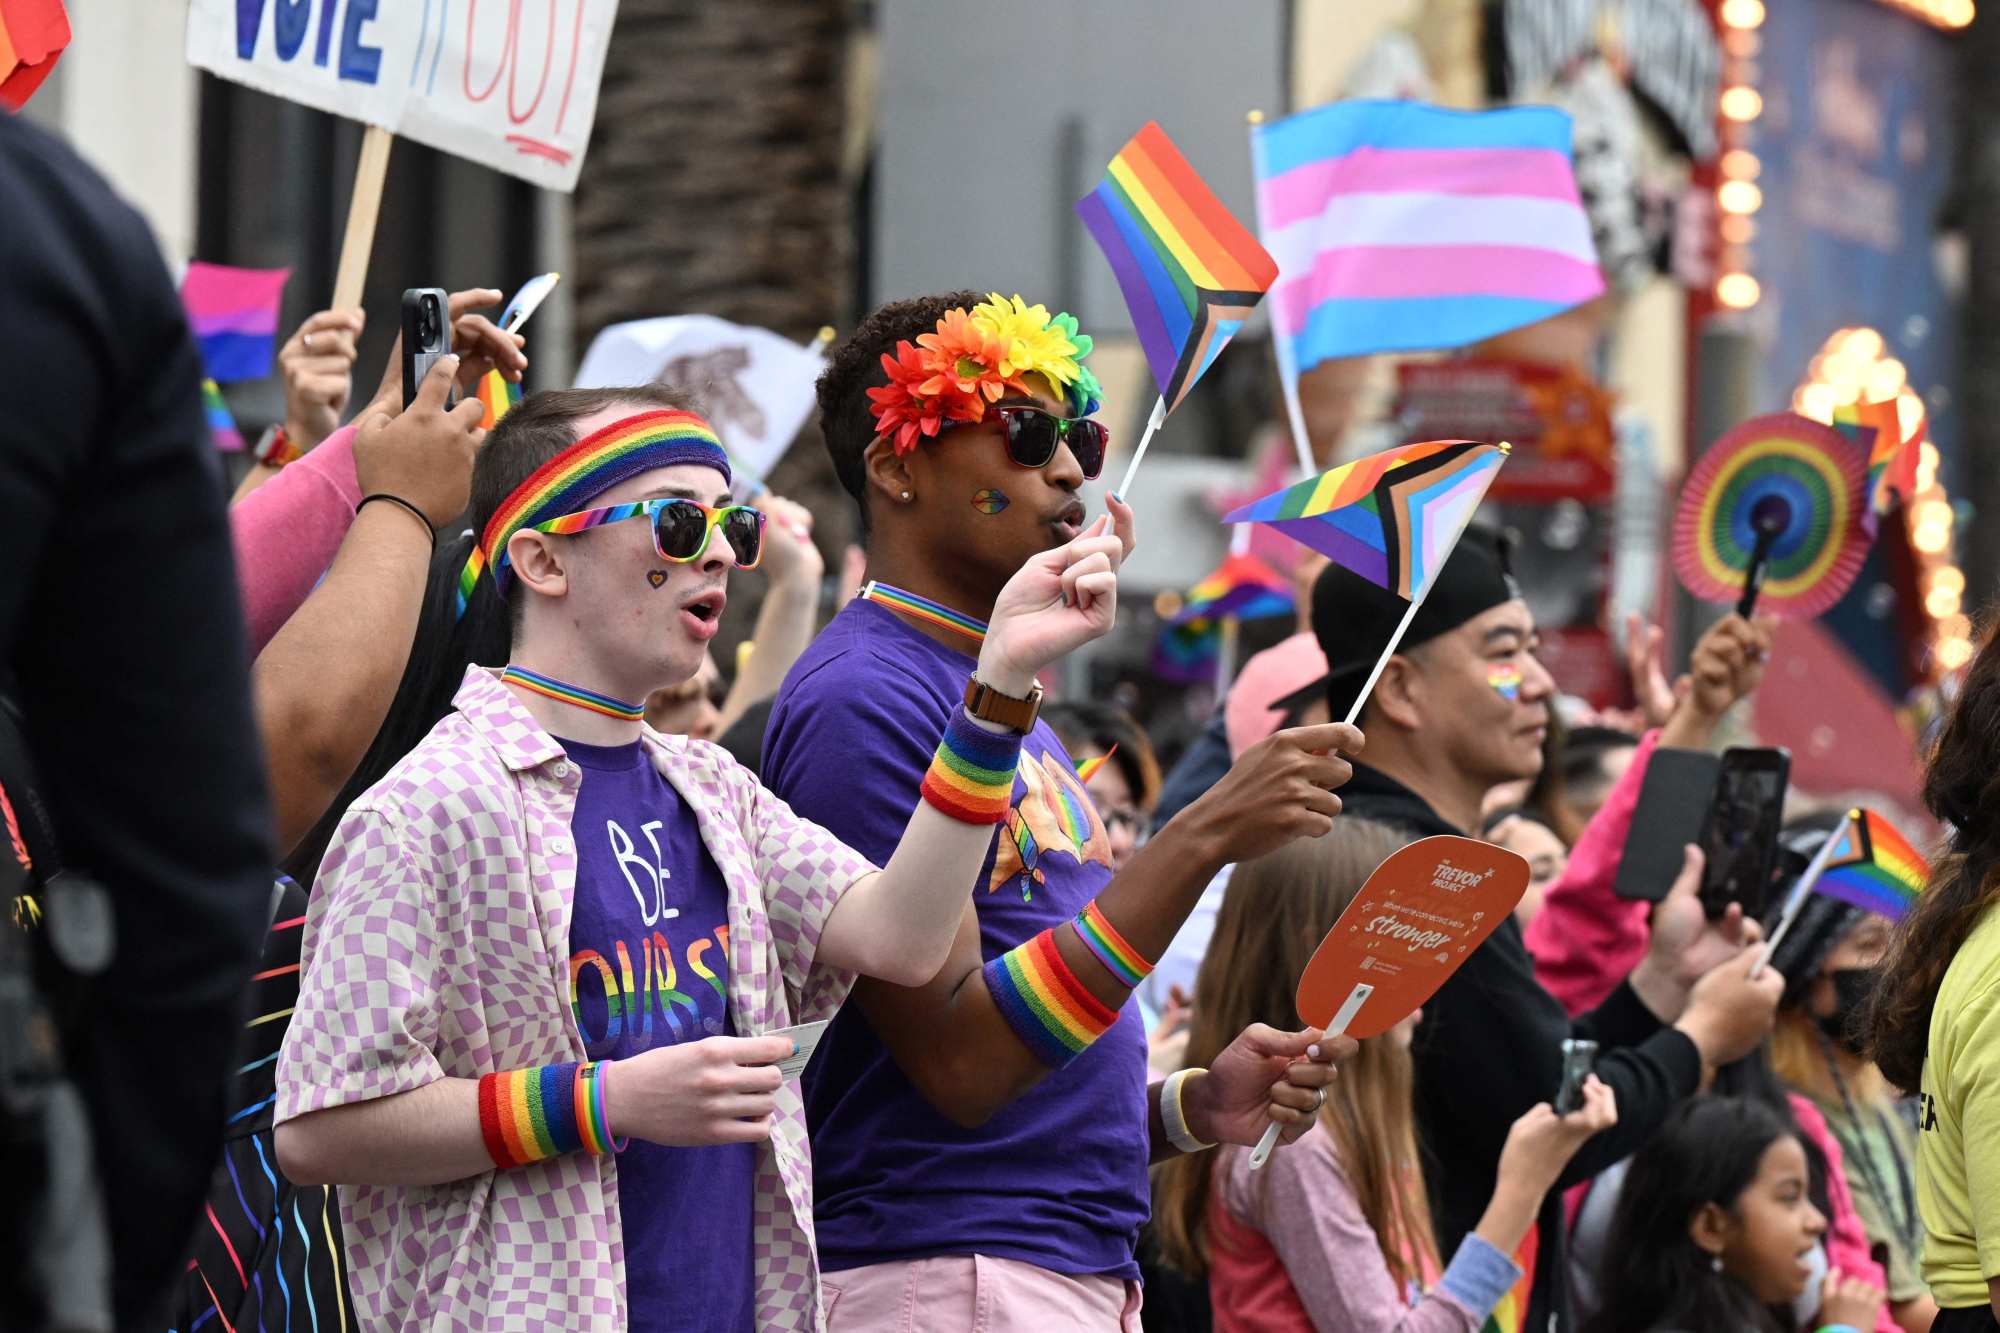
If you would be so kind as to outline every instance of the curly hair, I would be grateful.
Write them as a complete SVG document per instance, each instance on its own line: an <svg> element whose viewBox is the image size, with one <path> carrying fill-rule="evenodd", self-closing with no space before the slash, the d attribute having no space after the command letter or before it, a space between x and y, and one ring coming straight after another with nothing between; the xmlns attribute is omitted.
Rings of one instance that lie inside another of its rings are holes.
<svg viewBox="0 0 2000 1333"><path fill-rule="evenodd" d="M2000 896L2000 618L1987 627L1978 655L1968 668L1927 764L1923 793L1925 806L1951 829L1946 855L1934 862L1929 883L1899 925L1862 1021L1871 1057L1889 1081L1908 1093L1918 1089L1939 989L1949 965L1983 914Z"/></svg>
<svg viewBox="0 0 2000 1333"><path fill-rule="evenodd" d="M980 292L962 290L889 302L870 313L833 350L816 386L821 428L837 479L858 505L864 534L869 527L864 452L877 435L865 391L889 384L880 359L892 353L897 343L931 332L946 312L956 308L970 308L986 298Z"/></svg>

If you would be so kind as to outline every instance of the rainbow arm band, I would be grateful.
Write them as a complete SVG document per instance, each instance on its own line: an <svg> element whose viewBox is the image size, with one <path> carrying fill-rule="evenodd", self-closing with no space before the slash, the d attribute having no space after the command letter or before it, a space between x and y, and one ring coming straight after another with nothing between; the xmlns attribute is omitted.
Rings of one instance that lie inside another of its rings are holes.
<svg viewBox="0 0 2000 1333"><path fill-rule="evenodd" d="M1066 1065L1117 1022L1118 1011L1103 1004L1076 978L1062 958L1051 928L985 965L984 974L989 991L1003 1018L1027 1047L1042 1062L1058 1069Z"/></svg>
<svg viewBox="0 0 2000 1333"><path fill-rule="evenodd" d="M966 823L988 825L1003 822L1008 814L1023 737L1017 733L995 733L978 725L960 708L953 713L922 785L922 798L945 815Z"/></svg>
<svg viewBox="0 0 2000 1333"><path fill-rule="evenodd" d="M1129 944L1108 920L1096 901L1092 899L1074 919L1074 926L1080 939L1109 971L1127 988L1136 988L1152 971L1154 966Z"/></svg>
<svg viewBox="0 0 2000 1333"><path fill-rule="evenodd" d="M547 1065L486 1075L479 1080L478 1101L481 1133L490 1157L499 1168L518 1167L579 1150L602 1156L625 1146L612 1140L608 1128L601 1063L590 1062Z"/></svg>

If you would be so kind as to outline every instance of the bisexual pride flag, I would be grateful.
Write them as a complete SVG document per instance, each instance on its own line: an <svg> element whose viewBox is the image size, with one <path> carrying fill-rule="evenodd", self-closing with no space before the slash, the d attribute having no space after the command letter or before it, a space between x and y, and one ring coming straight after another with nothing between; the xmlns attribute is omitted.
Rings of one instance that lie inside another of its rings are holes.
<svg viewBox="0 0 2000 1333"><path fill-rule="evenodd" d="M1361 100L1335 103L1252 128L1261 238L1284 277L1270 292L1274 336L1288 379L1330 358L1459 347L1560 312L1599 295L1605 288L1572 167L1570 117L1554 107L1514 107L1478 112L1451 110L1411 101Z"/></svg>
<svg viewBox="0 0 2000 1333"><path fill-rule="evenodd" d="M1929 864L1889 821L1871 811L1855 808L1833 836L1838 840L1826 868L1813 887L1817 891L1894 920L1904 916L1929 879Z"/></svg>
<svg viewBox="0 0 2000 1333"><path fill-rule="evenodd" d="M263 270L242 268L191 261L181 287L182 301L200 347L209 378L224 383L264 378L271 372L275 351L279 308L290 269Z"/></svg>
<svg viewBox="0 0 2000 1333"><path fill-rule="evenodd" d="M1263 522L1407 601L1416 602L1443 565L1509 452L1509 446L1460 441L1435 441L1394 447L1289 486L1224 516L1224 523Z"/></svg>
<svg viewBox="0 0 2000 1333"><path fill-rule="evenodd" d="M1171 413L1240 327L1278 275L1278 265L1217 198L1157 124L1149 121L1113 158L1102 181L1075 209L1112 266L1167 413Z"/></svg>

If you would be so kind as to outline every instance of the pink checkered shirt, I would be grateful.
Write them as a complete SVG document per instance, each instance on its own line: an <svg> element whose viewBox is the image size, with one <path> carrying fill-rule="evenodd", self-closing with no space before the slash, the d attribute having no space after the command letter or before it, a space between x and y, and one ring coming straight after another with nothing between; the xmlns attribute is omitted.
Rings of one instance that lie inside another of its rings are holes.
<svg viewBox="0 0 2000 1333"><path fill-rule="evenodd" d="M570 831L581 774L493 672L471 668L454 701L456 711L348 810L328 851L308 910L300 996L279 1056L276 1120L407 1091L439 1080L587 1058L567 997L570 923L577 859ZM431 1187L340 1187L348 1280L362 1328L531 1332L625 1328L623 1246L614 1158L575 1154ZM729 898L729 1001L735 1030L746 1035L831 1016L851 987L853 975L813 966L820 931L840 893L874 867L819 827L801 819L715 745L647 732L645 742L661 772L695 812L702 839L726 881ZM806 1125L797 1086L789 1082L780 1090L772 1140L759 1153L752 1203L759 1330L821 1328Z"/></svg>

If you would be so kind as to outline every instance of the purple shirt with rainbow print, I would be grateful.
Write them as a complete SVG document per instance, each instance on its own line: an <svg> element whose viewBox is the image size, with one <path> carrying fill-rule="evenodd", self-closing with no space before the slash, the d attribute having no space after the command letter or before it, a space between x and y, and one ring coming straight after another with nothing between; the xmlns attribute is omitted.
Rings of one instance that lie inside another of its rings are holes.
<svg viewBox="0 0 2000 1333"><path fill-rule="evenodd" d="M727 890L720 872L701 841L694 813L635 743L605 748L564 739L559 743L583 774L571 831L579 859L571 927L570 998L587 1051L592 1059L622 1059L669 1044L734 1033L727 1001ZM754 1326L751 1218L755 1144L672 1148L634 1140L618 1159L629 1325L633 1331L701 1327L729 1333L750 1333Z"/></svg>
<svg viewBox="0 0 2000 1333"><path fill-rule="evenodd" d="M888 1261L968 1254L1018 1260L1056 1272L1136 1279L1135 1238L1148 1213L1146 1043L1137 1003L1128 1000L1114 1026L1080 1055L973 1131L953 1125L918 1094L854 1004L841 1011L821 1042L804 1084L813 1153L820 1262L827 1273ZM882 605L857 600L841 611L795 664L778 696L764 742L764 779L793 809L883 865L896 847L948 718L960 702L975 660L919 633ZM1026 737L1009 812L976 883L966 885L978 914L982 955L988 961L1077 913L1112 877L1109 838L1064 749L1045 722Z"/></svg>

